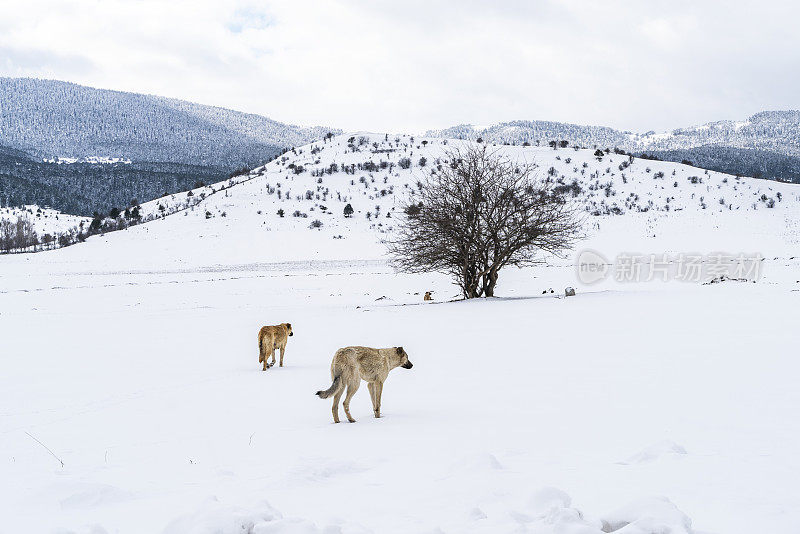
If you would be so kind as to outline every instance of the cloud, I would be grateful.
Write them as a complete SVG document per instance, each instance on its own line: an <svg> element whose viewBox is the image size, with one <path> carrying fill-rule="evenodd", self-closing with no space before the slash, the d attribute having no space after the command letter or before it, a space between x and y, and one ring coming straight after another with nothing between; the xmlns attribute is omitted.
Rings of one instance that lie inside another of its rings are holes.
<svg viewBox="0 0 800 534"><path fill-rule="evenodd" d="M676 49L680 48L685 45L690 35L698 30L697 25L692 18L676 16L670 17L659 16L655 18L650 18L644 19L640 25L640 30L643 36L657 46L665 50Z"/></svg>
<svg viewBox="0 0 800 534"><path fill-rule="evenodd" d="M236 10L227 22L226 26L232 33L240 33L248 29L263 29L270 25L273 21L271 17L265 12L253 6L247 6Z"/></svg>
<svg viewBox="0 0 800 534"><path fill-rule="evenodd" d="M800 108L800 33L794 28L800 9L795 3L764 0L757 11L741 0L721 4L683 0L644 2L627 1L543 0L493 3L476 0L450 2L340 0L255 2L251 0L215 1L106 0L102 2L71 0L25 0L0 3L0 75L52 77L100 87L157 94L238 109L297 124L322 124L357 130L413 132L468 122L483 124L515 119L544 119L608 125L625 129L660 130L725 118L742 118L763 108Z"/></svg>
<svg viewBox="0 0 800 534"><path fill-rule="evenodd" d="M60 72L66 69L78 75L85 75L90 73L96 68L91 59L85 56L72 54L62 54L56 51L30 48L23 48L0 45L0 68L3 72L13 75L23 75L32 71L39 73L53 73Z"/></svg>

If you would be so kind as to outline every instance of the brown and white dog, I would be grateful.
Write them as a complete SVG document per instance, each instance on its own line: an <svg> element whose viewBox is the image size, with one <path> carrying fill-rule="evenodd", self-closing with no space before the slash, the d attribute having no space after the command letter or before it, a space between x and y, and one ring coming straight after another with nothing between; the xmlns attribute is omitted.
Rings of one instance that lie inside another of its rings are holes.
<svg viewBox="0 0 800 534"><path fill-rule="evenodd" d="M325 399L333 396L332 414L335 423L339 423L339 414L338 409L339 401L346 389L343 405L345 413L349 422L355 422L350 413L349 408L350 400L358 389L362 379L367 382L373 406L373 411L376 418L380 417L381 400L383 385L391 370L398 367L409 369L413 366L409 359L407 354L402 347L380 348L380 349L356 346L337 349L331 364L331 377L333 381L332 385L326 390L315 392L320 398Z"/></svg>
<svg viewBox="0 0 800 534"><path fill-rule="evenodd" d="M275 353L275 349L280 349L280 365L282 368L286 346L288 341L288 337L293 336L292 327L290 323L283 323L275 326L263 326L260 330L258 335L259 353L259 362L264 364L262 370L266 371L270 367L274 365L276 360ZM267 360L271 354L272 362L268 364Z"/></svg>

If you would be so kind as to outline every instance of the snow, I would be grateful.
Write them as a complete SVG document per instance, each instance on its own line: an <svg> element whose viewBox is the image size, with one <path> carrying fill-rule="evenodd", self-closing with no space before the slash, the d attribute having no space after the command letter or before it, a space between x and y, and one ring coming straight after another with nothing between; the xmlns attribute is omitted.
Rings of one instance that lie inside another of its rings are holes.
<svg viewBox="0 0 800 534"><path fill-rule="evenodd" d="M0 256L0 480L0 532L140 533L295 532L307 533L514 532L586 534L795 533L800 529L798 387L796 313L800 295L797 189L787 185L709 173L671 163L635 161L624 185L616 168L622 157L516 147L508 148L572 178L572 168L587 161L586 192L593 172L614 168L616 196L633 192L661 207L667 193L684 209L587 216L587 239L580 245L611 257L620 252L762 252L763 276L755 283L620 283L610 279L588 287L576 279L573 253L537 267L502 271L496 299L463 302L446 276L397 274L387 264L383 243L400 214L400 195L375 196L374 187L404 191L420 168L369 173L310 176L310 169L388 156L347 150L345 135L312 156L310 146L255 171L250 178L173 215L56 251ZM336 348L354 344L379 347L403 345L415 367L392 370L384 388L382 418L374 419L365 386L353 398L351 411L358 423L331 423L330 403L313 394L330 384L329 365ZM255 335L262 324L293 323L284 366L260 371ZM752 205L751 197L781 191L784 198L771 209ZM441 139L419 149L415 138L412 158L435 160ZM652 172L681 177L678 191L666 193ZM319 185L330 188L327 199L304 200ZM731 199L739 209L717 209L716 195ZM297 176L286 168L293 161L310 167ZM277 185L292 191L291 200L277 199ZM340 215L347 201L357 210L353 219ZM698 187L708 199L705 211L698 205ZM576 287L576 297L562 298L566 286ZM307 228L315 217L324 222L322 229ZM422 294L431 290L436 300L424 304ZM365 216L380 206L378 222ZM704 184L687 181L696 173Z"/></svg>
<svg viewBox="0 0 800 534"><path fill-rule="evenodd" d="M627 459L623 464L634 464L655 461L667 455L685 455L687 452L684 447L669 440L662 440L646 447L636 454Z"/></svg>
<svg viewBox="0 0 800 534"><path fill-rule="evenodd" d="M46 207L42 207L35 205L27 205L20 207L0 207L0 220L8 220L15 222L20 217L27 217L32 223L34 228L39 235L62 233L78 226L82 223L87 224L91 221L91 218L84 217L68 214Z"/></svg>
<svg viewBox="0 0 800 534"><path fill-rule="evenodd" d="M47 158L43 158L43 162L47 163L66 164L84 163L95 164L129 164L133 163L130 159L117 157L103 156L70 157L65 157L61 157Z"/></svg>
<svg viewBox="0 0 800 534"><path fill-rule="evenodd" d="M672 534L688 534L692 533L691 520L672 503L667 498L643 498L610 513L603 518L604 532L617 532L621 534L648 534L656 532L668 532Z"/></svg>

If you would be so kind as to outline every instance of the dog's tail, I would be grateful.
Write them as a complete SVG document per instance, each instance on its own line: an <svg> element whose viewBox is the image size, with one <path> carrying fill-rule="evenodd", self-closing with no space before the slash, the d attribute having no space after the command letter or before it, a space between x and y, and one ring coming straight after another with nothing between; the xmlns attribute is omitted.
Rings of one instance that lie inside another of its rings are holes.
<svg viewBox="0 0 800 534"><path fill-rule="evenodd" d="M322 391L317 391L316 395L323 399L329 398L332 395L338 390L341 383L341 375L336 375L330 388L326 390Z"/></svg>
<svg viewBox="0 0 800 534"><path fill-rule="evenodd" d="M263 345L264 343L264 338L259 333L259 363L263 363L266 357L266 352Z"/></svg>

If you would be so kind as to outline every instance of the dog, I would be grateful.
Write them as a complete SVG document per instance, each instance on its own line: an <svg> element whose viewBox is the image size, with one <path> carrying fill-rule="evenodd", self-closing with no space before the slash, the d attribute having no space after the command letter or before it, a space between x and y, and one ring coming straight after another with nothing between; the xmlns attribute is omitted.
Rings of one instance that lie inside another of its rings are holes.
<svg viewBox="0 0 800 534"><path fill-rule="evenodd" d="M426 291L424 295L424 301L432 301L433 299L431 293L431 291Z"/></svg>
<svg viewBox="0 0 800 534"><path fill-rule="evenodd" d="M284 323L274 326L263 326L260 330L258 335L259 355L259 363L263 363L263 371L274 365L276 360L275 353L275 349L280 349L280 366L283 366L284 355L289 336L293 336L292 327L290 323ZM270 354L273 360L268 364L267 360Z"/></svg>
<svg viewBox="0 0 800 534"><path fill-rule="evenodd" d="M380 418L381 400L383 385L390 370L399 367L406 369L412 369L413 365L402 347L383 348L377 349L357 346L338 349L333 358L331 366L331 376L333 383L327 390L315 392L320 398L326 399L333 395L332 411L334 423L340 423L338 405L343 393L347 389L343 404L344 410L349 422L355 422L349 411L350 401L358 389L362 379L367 382L373 406L373 411L376 418Z"/></svg>

